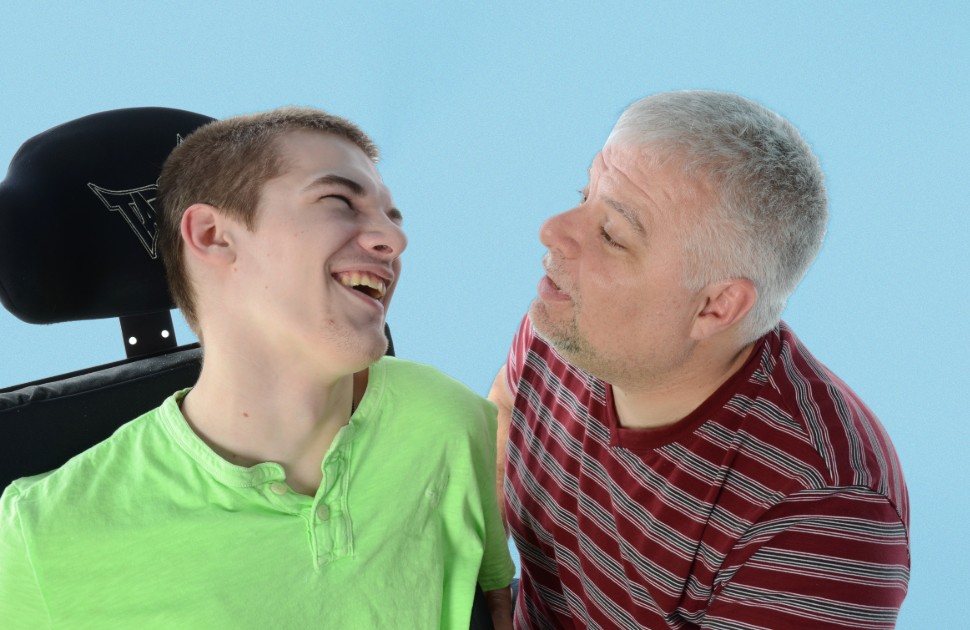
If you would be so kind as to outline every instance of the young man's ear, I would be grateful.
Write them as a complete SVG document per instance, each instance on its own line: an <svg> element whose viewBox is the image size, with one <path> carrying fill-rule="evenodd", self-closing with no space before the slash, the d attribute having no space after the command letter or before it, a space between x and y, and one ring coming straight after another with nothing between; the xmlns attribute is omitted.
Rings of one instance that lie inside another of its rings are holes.
<svg viewBox="0 0 970 630"><path fill-rule="evenodd" d="M751 311L757 300L757 290L751 280L741 278L728 280L708 286L705 290L706 299L695 318L691 333L692 338L699 340L706 339L727 329L739 322Z"/></svg>
<svg viewBox="0 0 970 630"><path fill-rule="evenodd" d="M235 257L230 225L231 220L216 208L210 205L198 203L187 208L182 217L180 229L187 256L191 258L196 258L204 262L219 264L231 263Z"/></svg>

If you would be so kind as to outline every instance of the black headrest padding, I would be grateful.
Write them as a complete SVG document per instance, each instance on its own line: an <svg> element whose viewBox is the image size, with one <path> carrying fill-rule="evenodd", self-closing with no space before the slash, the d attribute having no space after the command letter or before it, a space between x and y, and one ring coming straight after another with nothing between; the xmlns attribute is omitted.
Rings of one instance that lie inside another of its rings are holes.
<svg viewBox="0 0 970 630"><path fill-rule="evenodd" d="M158 405L175 391L193 385L198 377L201 367L201 349L197 345L179 348L176 352L153 357L124 361L27 385L15 390L0 390L0 425L4 438L0 442L0 491L14 479L48 471L63 465L67 460L108 437L120 426Z"/></svg>
<svg viewBox="0 0 970 630"><path fill-rule="evenodd" d="M157 181L163 162L179 141L212 117L170 108L146 107L101 112L54 127L26 141L12 159L6 178L0 184L0 302L17 317L30 323L50 323L148 313L173 308L156 246L155 203Z"/></svg>

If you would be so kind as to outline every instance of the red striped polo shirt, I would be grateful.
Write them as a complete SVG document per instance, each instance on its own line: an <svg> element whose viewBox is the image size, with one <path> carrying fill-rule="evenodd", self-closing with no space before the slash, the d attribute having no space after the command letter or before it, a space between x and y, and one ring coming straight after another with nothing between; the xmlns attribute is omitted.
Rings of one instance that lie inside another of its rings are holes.
<svg viewBox="0 0 970 630"><path fill-rule="evenodd" d="M517 628L575 627L592 628L892 628L907 589L909 574L908 497L897 455L883 426L853 391L812 356L784 323L758 341L747 363L694 412L674 425L656 430L630 430L618 426L610 385L571 365L534 333L527 316L514 340L507 364L508 385L514 396L505 485L506 514L521 557L521 581L514 622Z"/></svg>

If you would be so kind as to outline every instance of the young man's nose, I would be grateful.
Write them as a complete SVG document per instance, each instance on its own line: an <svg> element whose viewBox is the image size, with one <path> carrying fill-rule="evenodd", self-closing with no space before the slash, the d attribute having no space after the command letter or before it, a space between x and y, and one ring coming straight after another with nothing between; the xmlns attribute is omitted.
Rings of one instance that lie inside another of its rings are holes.
<svg viewBox="0 0 970 630"><path fill-rule="evenodd" d="M407 246L407 238L402 228L389 219L372 221L361 235L361 243L366 250L377 254L385 259L392 260L400 256Z"/></svg>

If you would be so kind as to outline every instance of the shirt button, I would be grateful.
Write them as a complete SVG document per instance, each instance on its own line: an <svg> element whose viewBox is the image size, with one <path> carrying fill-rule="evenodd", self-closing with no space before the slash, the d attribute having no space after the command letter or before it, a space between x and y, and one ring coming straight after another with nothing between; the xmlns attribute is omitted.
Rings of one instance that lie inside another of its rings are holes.
<svg viewBox="0 0 970 630"><path fill-rule="evenodd" d="M329 520L330 516L330 510L326 505L321 503L316 509L316 513L319 520L324 521Z"/></svg>
<svg viewBox="0 0 970 630"><path fill-rule="evenodd" d="M284 483L280 482L276 482L271 485L271 491L278 495L285 495L288 491L288 486Z"/></svg>

